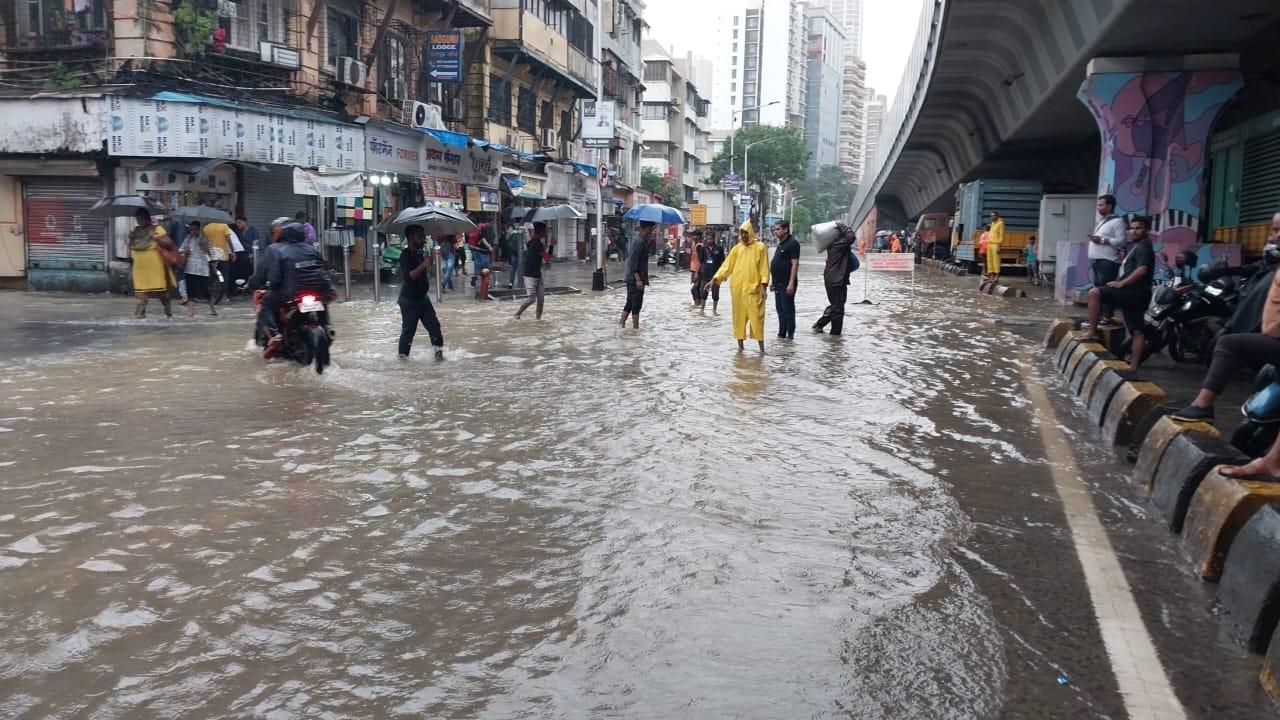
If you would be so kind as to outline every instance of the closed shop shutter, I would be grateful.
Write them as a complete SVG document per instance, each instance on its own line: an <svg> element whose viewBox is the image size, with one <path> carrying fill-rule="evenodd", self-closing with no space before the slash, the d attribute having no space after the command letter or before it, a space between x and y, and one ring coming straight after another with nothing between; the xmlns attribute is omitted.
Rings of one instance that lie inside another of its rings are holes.
<svg viewBox="0 0 1280 720"><path fill-rule="evenodd" d="M100 179L80 178L24 177L24 217L29 269L106 270L105 241L108 223L107 219L87 215L89 208L103 196L103 185Z"/></svg>
<svg viewBox="0 0 1280 720"><path fill-rule="evenodd" d="M1239 222L1243 225L1268 222L1280 204L1280 131L1247 139L1245 144L1242 177L1239 196L1240 200Z"/></svg>
<svg viewBox="0 0 1280 720"><path fill-rule="evenodd" d="M269 242L271 222L281 216L293 217L299 210L307 210L314 224L316 207L315 198L293 194L293 166L270 165L268 172L246 167L242 169L243 205L244 213L249 223L258 230L259 236L263 242Z"/></svg>

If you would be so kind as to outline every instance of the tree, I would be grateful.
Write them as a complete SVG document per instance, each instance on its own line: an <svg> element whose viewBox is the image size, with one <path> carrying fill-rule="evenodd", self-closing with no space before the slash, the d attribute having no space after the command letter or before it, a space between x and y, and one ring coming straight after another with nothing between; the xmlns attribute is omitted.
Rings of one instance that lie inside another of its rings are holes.
<svg viewBox="0 0 1280 720"><path fill-rule="evenodd" d="M805 148L802 134L798 128L757 125L752 125L737 130L733 135L733 170L741 176L745 159L750 177L744 179L747 189L754 187L759 189L757 208L767 207L767 191L770 183L796 184L803 178L809 155ZM727 141L720 154L711 162L711 183L719 183L730 168L730 145ZM751 148L749 157L744 158L748 145L760 143Z"/></svg>
<svg viewBox="0 0 1280 720"><path fill-rule="evenodd" d="M643 168L641 174L641 187L663 196L663 202L673 207L681 207L684 203L684 188L682 184L651 168Z"/></svg>
<svg viewBox="0 0 1280 720"><path fill-rule="evenodd" d="M796 192L804 198L805 204L811 209L814 222L822 222L826 220L828 212L835 210L843 211L848 209L857 190L849 173L836 165L826 165L821 167L815 177L806 178L799 186Z"/></svg>
<svg viewBox="0 0 1280 720"><path fill-rule="evenodd" d="M798 237L808 235L813 222L810 209L806 205L797 203L788 212L791 222L791 232Z"/></svg>

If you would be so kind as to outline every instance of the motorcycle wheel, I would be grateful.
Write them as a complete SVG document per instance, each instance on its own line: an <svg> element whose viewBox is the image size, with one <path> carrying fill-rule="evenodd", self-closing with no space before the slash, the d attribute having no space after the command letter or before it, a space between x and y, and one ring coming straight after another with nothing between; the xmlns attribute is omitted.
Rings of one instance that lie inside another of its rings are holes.
<svg viewBox="0 0 1280 720"><path fill-rule="evenodd" d="M1268 451L1274 442L1278 432L1280 432L1280 424L1261 425L1247 420L1236 429L1231 438L1231 445L1249 457L1254 458L1260 457Z"/></svg>
<svg viewBox="0 0 1280 720"><path fill-rule="evenodd" d="M1172 339L1169 345L1170 356L1178 363L1200 363L1206 356L1205 349L1210 339L1205 337L1203 329L1190 329L1186 333L1182 333Z"/></svg>
<svg viewBox="0 0 1280 720"><path fill-rule="evenodd" d="M309 329L308 333L309 337L307 343L310 347L314 348L314 362L316 373L321 375L330 363L330 340L327 333L323 328L317 326Z"/></svg>

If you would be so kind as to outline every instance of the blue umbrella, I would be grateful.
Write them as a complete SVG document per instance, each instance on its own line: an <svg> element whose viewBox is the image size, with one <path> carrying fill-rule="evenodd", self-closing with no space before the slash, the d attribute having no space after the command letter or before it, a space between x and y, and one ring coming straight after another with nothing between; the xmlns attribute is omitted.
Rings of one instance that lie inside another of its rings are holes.
<svg viewBox="0 0 1280 720"><path fill-rule="evenodd" d="M624 219L669 224L684 224L688 222L679 210L662 204L642 204L633 207L624 214Z"/></svg>

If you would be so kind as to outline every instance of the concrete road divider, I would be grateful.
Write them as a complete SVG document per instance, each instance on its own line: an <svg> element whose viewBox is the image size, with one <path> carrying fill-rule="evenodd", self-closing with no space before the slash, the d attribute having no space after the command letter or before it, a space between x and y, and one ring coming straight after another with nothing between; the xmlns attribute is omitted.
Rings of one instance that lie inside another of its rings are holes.
<svg viewBox="0 0 1280 720"><path fill-rule="evenodd" d="M1120 372L1108 370L1104 372L1096 384L1086 406L1089 419L1098 427L1102 427L1109 406L1118 389L1128 381L1126 375Z"/></svg>
<svg viewBox="0 0 1280 720"><path fill-rule="evenodd" d="M1057 317L1050 325L1046 334L1044 342L1044 348L1048 350L1056 349L1059 345L1075 327L1075 323L1071 318L1063 317Z"/></svg>
<svg viewBox="0 0 1280 720"><path fill-rule="evenodd" d="M1165 392L1158 386L1149 382L1130 381L1122 383L1116 390L1105 410L1102 425L1103 437L1113 445L1128 445L1136 427L1151 410L1166 401Z"/></svg>
<svg viewBox="0 0 1280 720"><path fill-rule="evenodd" d="M1259 681L1274 702L1280 703L1280 641L1274 633L1273 635L1259 673Z"/></svg>
<svg viewBox="0 0 1280 720"><path fill-rule="evenodd" d="M1079 358L1070 358L1064 375L1074 393L1078 395L1085 376L1090 368L1102 359L1114 359L1113 355L1105 350L1104 346L1094 343L1081 343L1074 354Z"/></svg>
<svg viewBox="0 0 1280 720"><path fill-rule="evenodd" d="M1204 478L1219 465L1236 465L1249 461L1244 455L1220 438L1204 434L1183 432L1176 435L1169 444L1160 461L1154 476L1151 495L1152 503L1160 510L1169 530L1175 533L1181 532L1188 509L1195 494Z"/></svg>
<svg viewBox="0 0 1280 720"><path fill-rule="evenodd" d="M1102 327L1097 330L1101 343L1105 347L1119 358L1123 359L1124 354L1123 351L1124 342L1127 337L1127 331L1122 327Z"/></svg>
<svg viewBox="0 0 1280 720"><path fill-rule="evenodd" d="M1065 369L1066 364L1077 346L1082 342L1076 338L1070 335L1059 345L1054 359L1056 372L1062 373Z"/></svg>
<svg viewBox="0 0 1280 720"><path fill-rule="evenodd" d="M1241 529L1256 512L1268 503L1280 501L1280 483L1240 480L1223 476L1215 466L1203 479L1191 502L1186 515L1183 534L1183 547L1201 579L1213 582L1220 577L1225 559L1232 544Z"/></svg>
<svg viewBox="0 0 1280 720"><path fill-rule="evenodd" d="M1145 438L1142 439L1133 476L1135 480L1150 493L1154 484L1156 473L1169 446L1175 438L1184 433L1197 433L1211 437L1219 437L1220 433L1214 426L1203 422L1187 422L1175 420L1168 415L1179 408L1163 405L1152 410L1140 425L1146 425L1148 421L1154 419L1148 426ZM1135 441L1140 431L1135 429Z"/></svg>
<svg viewBox="0 0 1280 720"><path fill-rule="evenodd" d="M1269 503L1258 510L1243 526L1232 543L1224 564L1217 596L1223 624L1233 640L1254 652L1266 652L1280 616L1280 505Z"/></svg>
<svg viewBox="0 0 1280 720"><path fill-rule="evenodd" d="M1102 376L1109 371L1120 376L1121 380L1132 379L1128 364L1117 360L1103 360L1098 363L1087 373L1077 394L1087 409Z"/></svg>

